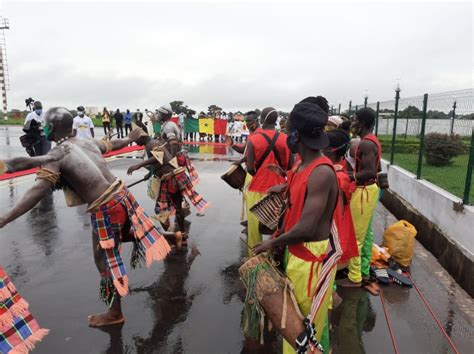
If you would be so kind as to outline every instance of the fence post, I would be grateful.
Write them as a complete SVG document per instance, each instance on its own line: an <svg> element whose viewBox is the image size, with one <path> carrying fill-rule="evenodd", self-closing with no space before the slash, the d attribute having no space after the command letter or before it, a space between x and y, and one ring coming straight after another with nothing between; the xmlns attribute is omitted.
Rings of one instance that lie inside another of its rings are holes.
<svg viewBox="0 0 474 354"><path fill-rule="evenodd" d="M352 100L350 100L349 103L349 116L350 118L352 105Z"/></svg>
<svg viewBox="0 0 474 354"><path fill-rule="evenodd" d="M375 135L378 136L378 132L379 118L379 101L377 101L376 106L376 112L375 129Z"/></svg>
<svg viewBox="0 0 474 354"><path fill-rule="evenodd" d="M472 176L474 161L474 128L472 131L471 142L469 159L467 169L466 181L465 185L463 201L464 204L469 204L470 200L470 192L471 186Z"/></svg>
<svg viewBox="0 0 474 354"><path fill-rule="evenodd" d="M454 129L454 124L456 108L457 104L456 99L453 104L453 114L451 120L450 131L450 135L453 135Z"/></svg>
<svg viewBox="0 0 474 354"><path fill-rule="evenodd" d="M390 164L393 164L394 160L394 152L396 136L397 129L398 109L399 104L400 92L401 91L399 86L398 85L396 89L395 106L394 119L393 130L391 148L390 160Z"/></svg>
<svg viewBox="0 0 474 354"><path fill-rule="evenodd" d="M339 103L338 109L338 113L340 116L341 112L341 103Z"/></svg>
<svg viewBox="0 0 474 354"><path fill-rule="evenodd" d="M425 129L427 114L427 110L428 94L424 94L423 103L422 120L420 134L420 141L419 152L417 168L416 178L419 179L421 178L422 161L423 157L424 149L424 145Z"/></svg>

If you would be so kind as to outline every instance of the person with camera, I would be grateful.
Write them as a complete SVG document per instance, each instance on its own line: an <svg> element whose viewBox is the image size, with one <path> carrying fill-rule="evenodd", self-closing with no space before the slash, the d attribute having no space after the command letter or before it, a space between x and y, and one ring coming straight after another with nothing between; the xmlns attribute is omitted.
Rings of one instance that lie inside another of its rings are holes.
<svg viewBox="0 0 474 354"><path fill-rule="evenodd" d="M23 130L26 133L20 139L22 144L25 148L27 153L31 156L39 156L46 155L50 151L51 147L51 142L47 140L44 133L42 128L44 119L44 114L42 108L42 103L39 101L35 101L33 107L33 111L26 116L24 125Z"/></svg>

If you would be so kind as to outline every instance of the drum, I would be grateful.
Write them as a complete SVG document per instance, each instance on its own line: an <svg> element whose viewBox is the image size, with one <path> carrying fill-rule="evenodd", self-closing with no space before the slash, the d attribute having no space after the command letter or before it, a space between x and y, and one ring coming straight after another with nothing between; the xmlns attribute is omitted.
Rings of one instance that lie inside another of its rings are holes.
<svg viewBox="0 0 474 354"><path fill-rule="evenodd" d="M221 177L222 181L223 180L233 188L236 189L242 190L245 184L246 172L242 166L240 165L231 165L231 166Z"/></svg>
<svg viewBox="0 0 474 354"><path fill-rule="evenodd" d="M247 260L239 269L239 273L242 281L247 290L245 301L244 322L244 331L247 336L257 339L260 338L260 342L263 343L263 335L264 317L267 317L269 321L296 350L296 338L306 330L303 322L304 318L300 311L293 293L293 289L290 281L282 274L276 268L274 261L268 258L266 254L262 253Z"/></svg>
<svg viewBox="0 0 474 354"><path fill-rule="evenodd" d="M256 216L260 223L266 226L268 231L276 230L281 216L284 212L287 205L286 192L280 193L273 193L266 196L249 209Z"/></svg>

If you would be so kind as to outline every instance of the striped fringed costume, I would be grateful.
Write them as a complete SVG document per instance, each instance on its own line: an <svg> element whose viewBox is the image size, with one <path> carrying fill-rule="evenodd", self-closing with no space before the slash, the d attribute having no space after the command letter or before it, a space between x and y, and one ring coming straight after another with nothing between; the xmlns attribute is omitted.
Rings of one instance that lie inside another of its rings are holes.
<svg viewBox="0 0 474 354"><path fill-rule="evenodd" d="M199 174L198 174L197 170L189 157L186 151L181 151L177 156L178 163L180 167L185 167L188 173L192 183L194 187L195 186L200 182Z"/></svg>
<svg viewBox="0 0 474 354"><path fill-rule="evenodd" d="M0 267L0 353L4 354L9 353L27 353L34 348L35 344L48 334L49 330L40 328L37 322L29 311L27 302L22 298L6 273L2 267Z"/></svg>
<svg viewBox="0 0 474 354"><path fill-rule="evenodd" d="M172 172L162 176L159 195L156 201L155 210L156 214L174 214L176 211L172 198L173 194L179 193L190 201L199 212L203 212L210 205L194 188L194 186L184 167L180 167Z"/></svg>
<svg viewBox="0 0 474 354"><path fill-rule="evenodd" d="M152 221L125 186L118 180L97 201L92 203L88 210L91 214L93 232L97 232L100 246L105 252L107 267L106 273L101 274L100 291L100 296L108 306L112 305L116 290L121 297L128 294L128 280L125 267L120 253L121 242L129 236L131 230L133 234L132 239L134 246L131 262L132 268L144 261L148 268L153 261L159 261L165 258L171 248L165 239L159 232ZM129 225L130 229L123 227Z"/></svg>

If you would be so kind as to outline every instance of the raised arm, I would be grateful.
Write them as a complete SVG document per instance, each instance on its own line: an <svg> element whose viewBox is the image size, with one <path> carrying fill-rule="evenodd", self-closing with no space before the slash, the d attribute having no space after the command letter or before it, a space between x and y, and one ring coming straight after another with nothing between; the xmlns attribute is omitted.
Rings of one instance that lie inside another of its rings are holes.
<svg viewBox="0 0 474 354"><path fill-rule="evenodd" d="M26 170L57 161L63 158L69 150L69 146L61 146L51 149L46 155L34 157L18 157L1 161L0 162L0 175L6 172L11 173Z"/></svg>
<svg viewBox="0 0 474 354"><path fill-rule="evenodd" d="M300 220L292 229L272 240L267 240L256 246L253 250L255 254L266 251L274 247L283 246L305 242L312 242L322 240L326 235L322 235L318 228L322 215L327 207L333 207L327 205L331 189L334 182L334 173L330 167L322 165L313 170L307 182L307 191L306 198Z"/></svg>
<svg viewBox="0 0 474 354"><path fill-rule="evenodd" d="M44 197L50 192L52 185L50 181L43 179L37 179L33 186L26 192L24 194L12 209L5 214L4 216L0 216L0 228L2 228L9 223L24 214L30 210ZM55 162L43 166L52 172L59 173L59 162Z"/></svg>

